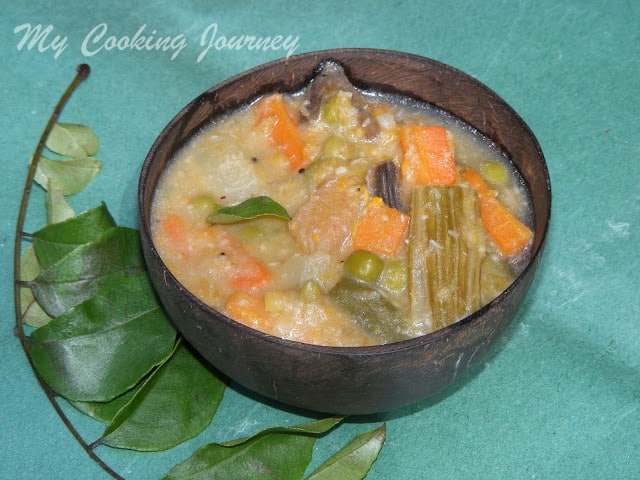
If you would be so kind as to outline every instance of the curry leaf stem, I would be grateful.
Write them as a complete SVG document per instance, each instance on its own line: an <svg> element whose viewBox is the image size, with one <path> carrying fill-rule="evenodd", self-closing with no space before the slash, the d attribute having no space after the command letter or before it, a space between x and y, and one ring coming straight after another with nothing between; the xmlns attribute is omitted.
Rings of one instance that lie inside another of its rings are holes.
<svg viewBox="0 0 640 480"><path fill-rule="evenodd" d="M32 186L40 157L44 148L46 141L58 118L69 98L82 81L87 78L90 72L90 67L86 64L82 64L77 67L76 75L59 100L52 113L43 131L31 161L24 186L17 220L14 244L14 300L17 323L21 322L22 311L19 293L20 267L20 263L22 248L22 239L27 236L23 230Z"/></svg>

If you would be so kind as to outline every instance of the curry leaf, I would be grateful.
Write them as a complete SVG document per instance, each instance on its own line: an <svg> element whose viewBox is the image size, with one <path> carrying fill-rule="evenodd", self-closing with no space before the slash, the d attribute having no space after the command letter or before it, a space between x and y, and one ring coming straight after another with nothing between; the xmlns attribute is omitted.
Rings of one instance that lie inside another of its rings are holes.
<svg viewBox="0 0 640 480"><path fill-rule="evenodd" d="M160 308L146 272L130 277L111 288L102 290L90 299L56 318L30 335L30 351L33 362L41 376L54 391L71 401L109 401L136 385L152 368L165 360L172 351L175 338L175 331Z"/></svg>
<svg viewBox="0 0 640 480"><path fill-rule="evenodd" d="M42 269L35 253L33 245L26 248L21 259L20 268L20 279L23 281L31 281L39 275ZM21 297L20 297L23 307L33 301L34 301L33 295L29 287L21 287L20 292ZM23 308L23 314L25 309Z"/></svg>
<svg viewBox="0 0 640 480"><path fill-rule="evenodd" d="M365 432L357 436L348 444L314 471L306 480L331 480L335 479L348 480L361 480L366 476L371 466L376 459L384 443L386 432L386 428L384 424L369 432Z"/></svg>
<svg viewBox="0 0 640 480"><path fill-rule="evenodd" d="M56 183L54 179L50 178L48 184L46 199L47 214L48 222L49 224L62 222L75 216L75 213L67 201L62 191Z"/></svg>
<svg viewBox="0 0 640 480"><path fill-rule="evenodd" d="M92 157L79 157L67 160L52 160L42 155L39 160L34 179L40 186L46 190L48 186L49 179L54 180L64 195L72 195L78 193L86 187L101 169L102 163L98 160Z"/></svg>
<svg viewBox="0 0 640 480"><path fill-rule="evenodd" d="M38 303L34 300L26 306L22 319L23 323L30 326L35 328L46 325L48 323L53 319L40 307Z"/></svg>
<svg viewBox="0 0 640 480"><path fill-rule="evenodd" d="M69 401L69 403L82 413L102 423L107 424L111 423L121 409L127 405L144 383L144 379L133 388L109 401L101 402Z"/></svg>
<svg viewBox="0 0 640 480"><path fill-rule="evenodd" d="M265 196L259 196L248 199L237 205L219 208L207 217L208 222L213 223L232 223L255 218L262 216L273 216L287 220L292 219L284 207L269 197Z"/></svg>
<svg viewBox="0 0 640 480"><path fill-rule="evenodd" d="M97 136L91 128L85 125L69 123L56 123L49 135L45 144L48 149L58 154L65 156L74 158L90 156L95 154L98 150L99 146L99 141Z"/></svg>
<svg viewBox="0 0 640 480"><path fill-rule="evenodd" d="M116 225L103 202L101 205L77 215L65 221L49 225L39 230L32 235L34 239L34 249L43 268L48 268L79 246L98 240L102 235Z"/></svg>
<svg viewBox="0 0 640 480"><path fill-rule="evenodd" d="M186 347L180 345L170 359L156 371L151 376L137 392L133 398L117 415L105 431L102 441L108 446L145 451L155 451L169 449L196 436L210 424L222 399L226 384L205 367Z"/></svg>
<svg viewBox="0 0 640 480"><path fill-rule="evenodd" d="M330 417L324 419L292 427L275 427L264 430L250 437L224 443L212 443L204 446L197 450L192 457L172 468L163 479L170 480L222 478L230 480L252 478L276 478L284 480L300 480L311 459L313 447L318 436L328 431L342 421L343 417Z"/></svg>
<svg viewBox="0 0 640 480"><path fill-rule="evenodd" d="M111 227L98 240L79 246L45 270L31 282L31 288L38 302L48 314L55 317L95 295L99 289L118 283L127 277L144 269L144 262L139 241L138 231L123 227Z"/></svg>
<svg viewBox="0 0 640 480"><path fill-rule="evenodd" d="M22 307L22 319L23 323L32 327L39 327L48 323L52 319L40 306L36 301L33 295L31 288L25 286L20 288L20 304ZM20 279L24 281L30 281L37 277L42 270L34 249L33 244L25 249L20 266Z"/></svg>

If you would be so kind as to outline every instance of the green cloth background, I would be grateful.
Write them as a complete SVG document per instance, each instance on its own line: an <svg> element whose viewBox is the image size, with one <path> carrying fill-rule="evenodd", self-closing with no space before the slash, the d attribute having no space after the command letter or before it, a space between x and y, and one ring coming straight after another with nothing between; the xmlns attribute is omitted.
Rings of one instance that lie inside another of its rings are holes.
<svg viewBox="0 0 640 480"><path fill-rule="evenodd" d="M60 120L92 125L101 141L102 172L87 190L69 200L78 212L105 201L119 224L136 226L136 191L140 165L155 137L182 106L211 86L250 67L287 55L286 51L211 50L198 62L201 35L209 25L217 24L217 37L242 35L299 37L295 53L339 47L367 47L399 50L430 57L463 70L492 88L518 111L537 136L548 161L554 194L552 225L542 265L526 303L502 340L481 365L442 393L419 404L384 415L352 419L316 444L313 466L321 462L354 435L387 421L387 441L367 479L640 479L640 3L633 1L386 1L280 2L276 1L80 2L66 0L17 2L4 0L0 22L0 146L2 171L0 237L0 479L107 479L107 475L87 456L61 422L37 384L13 329L12 268L15 222L28 162L54 104L82 62L91 64L92 76L74 95ZM302 423L307 415L265 402L232 384L210 429L193 440L167 453L145 454L99 447L95 452L126 479L156 479L204 443L239 438L270 426ZM131 36L145 24L145 34L185 38L187 46L172 60L173 51L83 51L82 45L93 28L106 23L107 36ZM27 23L54 26L46 42L18 47L23 35L14 29ZM70 416L90 442L100 435L102 427L69 410ZM27 231L41 227L43 220L42 194L34 192ZM58 56L50 44L56 35L67 38L66 47Z"/></svg>

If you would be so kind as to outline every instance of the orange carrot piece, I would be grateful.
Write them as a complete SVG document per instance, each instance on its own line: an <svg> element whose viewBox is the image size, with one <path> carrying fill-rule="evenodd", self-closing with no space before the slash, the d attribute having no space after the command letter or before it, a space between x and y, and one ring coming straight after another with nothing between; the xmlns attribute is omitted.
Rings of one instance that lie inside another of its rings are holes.
<svg viewBox="0 0 640 480"><path fill-rule="evenodd" d="M271 283L272 277L270 272L264 264L254 257L248 255L241 257L236 257L236 267L230 277L230 283L233 288L247 293L261 291Z"/></svg>
<svg viewBox="0 0 640 480"><path fill-rule="evenodd" d="M405 181L412 185L453 185L456 181L457 175L454 157L454 149L447 130L439 126L429 126L405 125L400 128L400 141L404 156L401 168L401 173Z"/></svg>
<svg viewBox="0 0 640 480"><path fill-rule="evenodd" d="M272 276L269 270L264 263L252 255L240 241L230 232L221 227L209 230L214 233L213 242L218 246L228 259L232 266L226 275L227 280L230 286L237 290L247 293L256 293L261 292L272 282Z"/></svg>
<svg viewBox="0 0 640 480"><path fill-rule="evenodd" d="M532 239L533 232L525 225L506 207L496 198L496 194L478 173L472 170L466 170L460 175L468 184L478 192L481 218L485 229L503 255L510 257L521 253Z"/></svg>
<svg viewBox="0 0 640 480"><path fill-rule="evenodd" d="M225 305L225 313L231 318L248 326L265 331L270 328L272 321L271 315L266 311L264 297L252 295L244 292L236 291L228 299Z"/></svg>
<svg viewBox="0 0 640 480"><path fill-rule="evenodd" d="M530 241L533 234L529 228L517 219L515 215L494 197L486 197L480 201L481 216L483 223L492 238L502 253L509 257L516 255L523 251Z"/></svg>
<svg viewBox="0 0 640 480"><path fill-rule="evenodd" d="M185 244L186 236L184 220L176 214L172 214L161 220L160 227L161 235L168 240L168 243L174 247L178 247Z"/></svg>
<svg viewBox="0 0 640 480"><path fill-rule="evenodd" d="M270 121L269 138L272 144L276 146L287 158L289 162L289 167L291 171L296 171L306 166L306 161L304 153L304 144L300 132L296 123L289 114L281 94L273 94L261 100L256 107L257 121L261 122L266 120Z"/></svg>
<svg viewBox="0 0 640 480"><path fill-rule="evenodd" d="M353 240L353 246L354 250L367 250L387 258L392 257L397 251L406 235L407 229L409 222L409 217L398 210L387 206L383 203L382 199L378 197L374 197L369 203L364 218L358 227Z"/></svg>
<svg viewBox="0 0 640 480"><path fill-rule="evenodd" d="M460 174L461 178L469 184L469 186L476 190L479 196L486 196L495 197L496 193L485 181L481 175L477 172L473 170L467 169Z"/></svg>

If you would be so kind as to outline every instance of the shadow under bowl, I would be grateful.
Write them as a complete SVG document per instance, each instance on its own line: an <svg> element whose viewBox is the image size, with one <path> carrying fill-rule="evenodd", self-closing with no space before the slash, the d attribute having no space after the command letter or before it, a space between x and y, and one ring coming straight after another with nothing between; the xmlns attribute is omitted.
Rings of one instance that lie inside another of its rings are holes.
<svg viewBox="0 0 640 480"><path fill-rule="evenodd" d="M391 410L423 399L445 387L478 363L516 315L534 278L542 253L551 213L551 187L545 159L536 138L520 116L502 99L487 87L465 73L434 60L395 51L363 49L340 49L307 53L271 62L244 72L208 90L188 104L166 127L152 146L143 164L139 184L139 218L143 249L151 279L169 316L187 341L218 370L242 386L267 397L301 408L336 414L368 414ZM171 273L156 250L151 237L150 214L158 180L176 152L215 119L268 93L297 91L305 86L321 63L329 60L339 62L355 86L369 90L405 95L436 106L454 115L486 136L508 155L520 172L531 193L534 224L534 240L530 261L514 282L493 301L475 313L448 327L430 334L397 343L365 347L333 347L304 344L271 336L234 321L206 305L186 289Z"/></svg>

